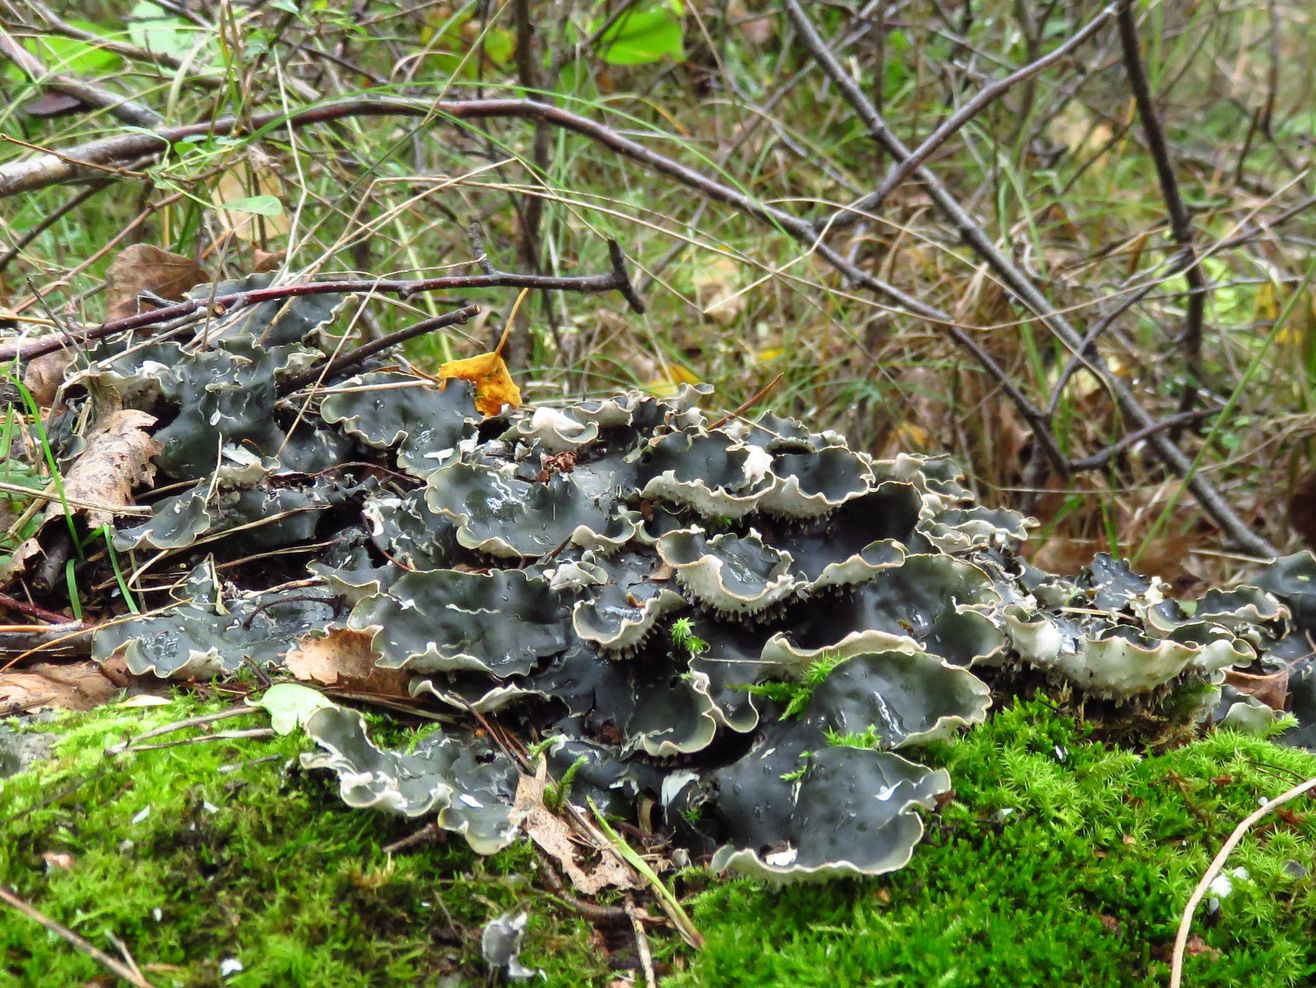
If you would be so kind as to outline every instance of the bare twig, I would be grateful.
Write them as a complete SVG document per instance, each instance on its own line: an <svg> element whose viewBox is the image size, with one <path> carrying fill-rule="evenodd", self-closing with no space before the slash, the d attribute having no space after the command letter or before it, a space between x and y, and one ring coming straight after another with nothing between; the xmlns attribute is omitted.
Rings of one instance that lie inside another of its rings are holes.
<svg viewBox="0 0 1316 988"><path fill-rule="evenodd" d="M1115 13L1114 6L1106 6L1093 19L1065 42L1043 56L1009 74L984 86L958 110L941 124L903 160L896 162L874 192L855 203L847 212L824 221L833 230L858 222L863 213L872 212L882 204L891 193L931 157L933 153L978 114L1018 84L1030 78L1064 58L1092 37Z"/></svg>
<svg viewBox="0 0 1316 988"><path fill-rule="evenodd" d="M1081 336L1072 324L1050 304L1027 275L1003 255L983 230L925 165L914 170L936 207L946 216L962 239L984 260L1005 286L1073 353L1081 358L1108 390L1122 413L1139 429L1155 425L1155 418L1143 407L1128 385L1101 359L1083 355ZM1205 511L1242 549L1261 557L1274 558L1279 552L1271 543L1251 530L1207 479L1195 469L1192 461L1162 432L1154 432L1147 438L1161 462L1183 479ZM800 34L801 39L864 122L875 139L882 143L897 163L907 160L912 154L886 124L859 87L834 58L797 0L783 0L785 8ZM1039 441L1054 443L1046 420L1025 398L1021 409ZM1062 465L1066 460L1056 452L1054 460Z"/></svg>
<svg viewBox="0 0 1316 988"><path fill-rule="evenodd" d="M1195 251L1191 219L1181 197L1169 151L1153 102L1139 52L1136 24L1130 0L1120 0L1117 20L1124 64L1149 152L1152 157L1169 217L1171 235L1182 251L1175 268L1184 272L1189 289L1184 328L1182 337L1187 375L1179 408L1181 413L1190 411L1196 403L1202 376L1201 354L1203 321L1206 298L1206 281Z"/></svg>
<svg viewBox="0 0 1316 988"><path fill-rule="evenodd" d="M314 366L298 375L279 381L280 392L288 392L320 380L341 374L346 369L358 365L372 355L421 335L446 327L465 323L480 312L479 305L470 305L411 325L361 346L325 364Z"/></svg>
<svg viewBox="0 0 1316 988"><path fill-rule="evenodd" d="M34 86L49 89L77 99L87 105L106 110L110 115L131 126L156 127L164 121L162 116L149 108L103 87L77 78L71 75L51 72L41 61L16 42L7 32L0 28L0 52L28 77Z"/></svg>
<svg viewBox="0 0 1316 988"><path fill-rule="evenodd" d="M1208 890L1211 883L1223 868L1231 852L1255 823L1280 806L1316 788L1316 777L1305 781L1264 804L1242 821L1230 835L1198 883L1184 909L1174 944L1170 982L1170 988L1180 988L1184 957L1194 912Z"/></svg>
<svg viewBox="0 0 1316 988"><path fill-rule="evenodd" d="M625 900L625 911L630 921L635 940L639 962L644 978L646 988L656 988L657 983L650 946L638 911L632 899L628 896Z"/></svg>
<svg viewBox="0 0 1316 988"><path fill-rule="evenodd" d="M90 184L58 208L43 217L29 229L7 250L0 257L0 273L4 270L20 252L47 230L65 216L85 203L96 194L110 185L112 180L100 180Z"/></svg>
<svg viewBox="0 0 1316 988"><path fill-rule="evenodd" d="M1181 426L1186 423L1208 417L1214 413L1213 409L1198 409L1190 411L1177 413L1146 427L1124 435L1115 443L1090 456L1069 462L1071 472L1082 472L1099 468L1111 459L1137 443L1146 439L1154 433L1168 430Z"/></svg>
<svg viewBox="0 0 1316 988"><path fill-rule="evenodd" d="M138 972L100 950L72 930L50 918L36 909L5 886L0 885L0 899L13 908L63 939L95 960L118 977L139 988L153 988L152 984Z"/></svg>
<svg viewBox="0 0 1316 988"><path fill-rule="evenodd" d="M5 594L0 594L0 607L9 610L42 620L50 624L66 625L70 620L69 616L60 614L38 606L17 599Z"/></svg>
<svg viewBox="0 0 1316 988"><path fill-rule="evenodd" d="M421 844L436 843L443 841L447 834L440 830L436 823L432 821L427 823L418 830L410 834L382 847L383 852L390 855Z"/></svg>
<svg viewBox="0 0 1316 988"><path fill-rule="evenodd" d="M219 317L270 301L310 295L366 293L394 294L404 299L426 292L499 287L515 287L588 293L620 291L634 310L643 312L645 307L632 288L621 247L611 240L608 246L613 269L607 274L578 276L545 276L496 271L477 275L450 275L424 279L348 279L299 283L216 295L202 299L191 299L110 321L75 333L52 334L31 342L0 347L0 363L19 357L25 360L58 349L70 342L90 342L133 330L170 321L203 310Z"/></svg>

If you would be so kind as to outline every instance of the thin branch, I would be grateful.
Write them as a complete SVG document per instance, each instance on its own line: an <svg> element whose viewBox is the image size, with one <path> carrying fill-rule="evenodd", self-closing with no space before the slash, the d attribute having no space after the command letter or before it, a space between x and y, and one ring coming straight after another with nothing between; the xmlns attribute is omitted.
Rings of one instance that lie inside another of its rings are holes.
<svg viewBox="0 0 1316 988"><path fill-rule="evenodd" d="M1154 162L1162 194L1169 215L1171 235L1182 251L1175 268L1184 271L1189 290L1183 334L1187 378L1179 409L1180 413L1189 411L1195 406L1202 377L1201 357L1203 321L1206 299L1206 281L1194 248L1192 222L1181 196L1170 155L1154 105L1139 53L1136 23L1130 0L1120 0L1117 20L1124 64L1149 152Z"/></svg>
<svg viewBox="0 0 1316 988"><path fill-rule="evenodd" d="M1194 913L1212 882L1223 868L1230 854L1252 826L1270 812L1316 787L1316 778L1312 778L1292 788L1256 809L1236 827L1217 854L1194 890L1183 912L1173 948L1170 988L1180 988L1185 951Z"/></svg>
<svg viewBox="0 0 1316 988"><path fill-rule="evenodd" d="M369 357L388 348L424 334L453 325L463 324L480 312L479 305L470 305L414 324L363 345L327 363L314 366L295 376L279 381L280 392L288 392L321 380L339 375L345 370L360 364Z"/></svg>
<svg viewBox="0 0 1316 988"><path fill-rule="evenodd" d="M24 6L37 12L46 22L46 31L89 43L97 48L120 56L131 61L141 62L176 71L186 67L183 60L164 52L155 52L89 31L63 19L41 0L23 0ZM210 89L222 88L226 83L220 74L200 75L191 74L184 78L184 83ZM42 30L34 24L31 28L38 33Z"/></svg>
<svg viewBox="0 0 1316 988"><path fill-rule="evenodd" d="M0 607L18 613L44 621L48 625L52 624L65 625L70 621L70 617L15 598L5 594L0 594Z"/></svg>
<svg viewBox="0 0 1316 988"><path fill-rule="evenodd" d="M13 908L65 940L82 952L89 956L118 977L139 988L153 988L152 984L140 974L102 951L72 930L43 914L4 886L0 884L0 899Z"/></svg>
<svg viewBox="0 0 1316 988"><path fill-rule="evenodd" d="M1088 40L1115 15L1114 6L1108 6L1066 42L1045 55L1009 74L984 86L958 110L941 124L903 160L896 161L876 190L857 202L844 213L826 221L833 230L851 225L859 220L863 213L870 213L877 209L893 191L921 166L947 141L974 117L1018 84L1034 76L1062 59Z"/></svg>
<svg viewBox="0 0 1316 988"><path fill-rule="evenodd" d="M83 204L110 184L112 180L100 180L90 184L84 189L52 212L45 216L13 244L0 258L0 273L8 266L19 253L48 229L69 213Z"/></svg>
<svg viewBox="0 0 1316 988"><path fill-rule="evenodd" d="M53 90L74 98L87 105L106 110L110 115L131 126L156 127L163 123L163 117L152 109L96 84L87 82L69 74L51 72L41 61L16 42L4 29L0 27L0 52L28 77L35 87Z"/></svg>
<svg viewBox="0 0 1316 988"><path fill-rule="evenodd" d="M1102 359L1083 356L1081 335L1061 313L1057 312L1030 279L999 251L980 225L973 220L935 174L923 165L914 170L934 204L949 220L959 235L989 266L1005 286L1073 353L1080 356L1112 395L1121 412L1138 428L1153 426L1156 422L1125 382L1118 377ZM1253 532L1184 453L1161 431L1147 437L1159 459L1185 482L1207 514L1244 550L1261 557L1275 558L1279 551L1267 540ZM800 34L801 39L864 122L873 137L885 147L897 163L907 160L912 154L886 124L859 87L834 58L797 0L783 0L784 7ZM1028 419L1039 441L1050 437L1049 422L1039 431L1033 417Z"/></svg>
<svg viewBox="0 0 1316 988"><path fill-rule="evenodd" d="M1177 413L1148 426L1122 436L1117 442L1088 457L1071 461L1069 465L1071 472L1077 473L1099 468L1111 459L1130 447L1156 433L1176 428L1193 421L1208 417L1216 412L1209 409L1197 409L1191 411Z"/></svg>
<svg viewBox="0 0 1316 988"><path fill-rule="evenodd" d="M477 288L516 287L595 294L619 290L637 312L644 312L643 302L634 294L619 244L608 240L613 269L606 275L569 276L539 276L497 271L476 275L451 275L425 279L346 279L285 285L216 295L212 297L187 300L118 319L71 333L52 334L31 342L0 347L0 364L19 357L25 360L59 349L68 343L91 342L129 331L163 323L203 310L218 318L266 302L309 295L367 293L395 294L405 299L420 293Z"/></svg>

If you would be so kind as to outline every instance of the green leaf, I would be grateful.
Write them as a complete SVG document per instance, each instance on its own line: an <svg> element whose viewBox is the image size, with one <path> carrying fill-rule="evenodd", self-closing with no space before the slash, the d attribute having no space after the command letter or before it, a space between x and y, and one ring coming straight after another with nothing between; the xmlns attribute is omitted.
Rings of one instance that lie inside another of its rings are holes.
<svg viewBox="0 0 1316 988"><path fill-rule="evenodd" d="M256 195L224 203L220 208L231 211L249 213L267 217L275 217L283 214L282 202L276 197L271 195Z"/></svg>
<svg viewBox="0 0 1316 988"><path fill-rule="evenodd" d="M26 50L41 60L50 71L82 76L98 74L121 63L122 58L89 42L53 35L38 35L24 41L23 45ZM100 33L101 29L89 22L75 19L72 24L85 30ZM12 65L6 74L16 78L24 76Z"/></svg>
<svg viewBox="0 0 1316 988"><path fill-rule="evenodd" d="M637 65L653 63L667 56L679 61L684 60L682 12L681 4L677 2L663 2L640 7L624 15L603 34L599 41L600 55L604 62L615 65ZM590 30L595 32L604 22L598 18Z"/></svg>
<svg viewBox="0 0 1316 988"><path fill-rule="evenodd" d="M510 30L494 28L487 32L484 45L484 51L487 58L495 65L501 67L506 66L511 60L515 50L515 35Z"/></svg>
<svg viewBox="0 0 1316 988"><path fill-rule="evenodd" d="M250 704L265 709L271 716L271 726L279 735L285 735L304 725L307 719L319 709L334 707L333 703L318 691L295 683L279 683L268 688L260 699Z"/></svg>
<svg viewBox="0 0 1316 988"><path fill-rule="evenodd" d="M182 58L190 52L195 42L196 27L183 19L170 16L165 10L149 0L140 0L133 7L127 19L128 33L133 43L152 52Z"/></svg>

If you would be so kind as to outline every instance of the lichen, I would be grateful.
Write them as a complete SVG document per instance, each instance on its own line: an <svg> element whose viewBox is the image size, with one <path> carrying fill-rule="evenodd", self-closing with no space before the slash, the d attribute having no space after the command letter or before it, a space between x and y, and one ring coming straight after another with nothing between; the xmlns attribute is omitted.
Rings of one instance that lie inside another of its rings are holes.
<svg viewBox="0 0 1316 988"><path fill-rule="evenodd" d="M833 434L771 415L754 425L703 412L706 389L685 388L669 400L630 394L516 411L506 396L479 406L467 381L433 382L368 367L342 383L329 378L311 402L278 397L284 369L316 360L314 311L301 328L275 333L256 316L222 330L218 350L177 351L157 393L135 382L132 367L109 353L83 375L121 402L176 403L160 459L170 477L193 486L158 505L152 520L118 534L119 544L171 550L200 568L186 597L160 613L122 620L96 636L96 655L125 651L131 668L178 676L228 672L248 662L276 670L285 649L348 611L346 626L371 634L378 666L412 673L411 695L452 713L495 710L506 725L561 739L560 748L591 758L573 791L638 818L641 805L657 800L655 824L719 848L714 861L783 880L881 872L904 865L924 828L918 815L954 784L944 773L918 764L916 744L983 721L992 695L1024 677L1041 678L1100 701L1164 708L1167 719L1210 709L1226 669L1285 652L1311 613L1303 562L1284 561L1275 589L1241 588L1178 604L1157 583L1104 556L1075 578L1040 573L1017 554L1029 524L1019 513L976 505L949 461L908 456L877 461ZM296 606L253 586L220 586L204 567L234 564L268 546L300 550L307 559ZM354 794L356 767L337 742L327 761ZM217 453L246 450L217 488L209 481ZM767 684L806 685L789 717ZM702 644L679 648L670 631L678 621ZM337 458L336 468L303 472L318 457ZM828 743L841 736L871 739L865 747ZM422 784L431 770L408 762ZM469 724L449 732L458 748Z"/></svg>

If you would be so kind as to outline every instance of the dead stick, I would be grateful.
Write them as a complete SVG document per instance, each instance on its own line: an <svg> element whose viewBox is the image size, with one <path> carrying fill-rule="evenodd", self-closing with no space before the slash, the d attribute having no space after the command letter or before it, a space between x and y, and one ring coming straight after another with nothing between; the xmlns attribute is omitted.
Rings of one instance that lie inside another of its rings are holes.
<svg viewBox="0 0 1316 988"><path fill-rule="evenodd" d="M363 345L326 364L317 365L299 374L279 382L279 391L284 392L295 390L319 380L338 375L345 369L358 365L370 356L415 337L445 327L465 323L480 312L479 305L470 305L414 324Z"/></svg>
<svg viewBox="0 0 1316 988"><path fill-rule="evenodd" d="M540 276L498 271L476 275L450 275L424 279L346 279L299 283L223 294L201 299L191 299L110 321L75 333L52 334L31 342L0 347L0 364L18 357L27 360L76 341L89 342L183 317L197 312L206 311L218 318L266 302L310 295L368 293L396 294L404 299L425 292L502 287L517 287L597 294L619 290L637 312L644 312L644 305L632 289L620 246L610 239L609 246L613 268L608 274L576 276Z"/></svg>
<svg viewBox="0 0 1316 988"><path fill-rule="evenodd" d="M0 886L0 899L15 909L67 941L78 949L87 954L118 977L140 988L155 988L152 984L139 974L122 963L100 950L69 928L44 915L4 886Z"/></svg>
<svg viewBox="0 0 1316 988"><path fill-rule="evenodd" d="M1191 411L1197 403L1203 371L1201 361L1203 323L1207 292L1206 279L1195 250L1191 218L1181 196L1167 144L1156 112L1139 52L1136 23L1130 0L1120 0L1117 20L1124 64L1149 152L1153 160L1169 218L1171 235L1180 249L1180 255L1174 266L1175 270L1184 272L1189 291L1182 338L1187 376L1178 411L1184 413ZM1171 437L1177 437L1178 428L1171 431Z"/></svg>
<svg viewBox="0 0 1316 988"><path fill-rule="evenodd" d="M1195 888L1184 910L1177 933L1172 956L1170 988L1179 988L1187 942L1194 913L1215 877L1220 873L1230 854L1250 828L1258 821L1273 810L1316 787L1316 778L1312 778L1290 789L1274 799L1268 801L1242 821L1231 834L1215 857Z"/></svg>

